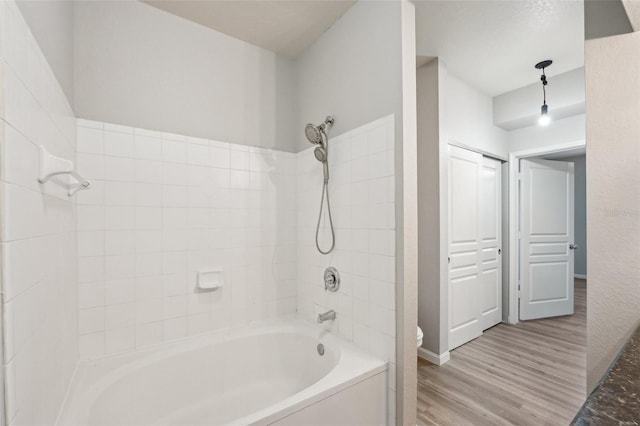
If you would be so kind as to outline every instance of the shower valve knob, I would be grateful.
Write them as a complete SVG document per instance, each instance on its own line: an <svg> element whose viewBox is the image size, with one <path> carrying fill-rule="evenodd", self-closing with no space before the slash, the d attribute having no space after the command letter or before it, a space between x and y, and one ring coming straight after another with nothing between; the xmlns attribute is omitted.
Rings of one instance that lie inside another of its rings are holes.
<svg viewBox="0 0 640 426"><path fill-rule="evenodd" d="M340 284L340 277L338 272L336 268L332 267L327 267L324 273L324 277L325 289L326 291L337 292L339 288Z"/></svg>

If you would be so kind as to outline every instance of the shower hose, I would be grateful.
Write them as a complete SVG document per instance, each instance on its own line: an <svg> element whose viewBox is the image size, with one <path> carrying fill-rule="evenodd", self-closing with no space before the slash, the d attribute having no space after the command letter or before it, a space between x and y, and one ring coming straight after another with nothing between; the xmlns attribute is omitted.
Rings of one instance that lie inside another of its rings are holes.
<svg viewBox="0 0 640 426"><path fill-rule="evenodd" d="M335 233L333 224L330 203L329 198L328 183L327 179L323 184L322 191L320 207L316 229L315 240L318 251L322 254L327 254L331 253L335 246ZM319 240L319 232L325 197L326 199L329 221L331 233L331 245L329 249L325 251L320 247Z"/></svg>

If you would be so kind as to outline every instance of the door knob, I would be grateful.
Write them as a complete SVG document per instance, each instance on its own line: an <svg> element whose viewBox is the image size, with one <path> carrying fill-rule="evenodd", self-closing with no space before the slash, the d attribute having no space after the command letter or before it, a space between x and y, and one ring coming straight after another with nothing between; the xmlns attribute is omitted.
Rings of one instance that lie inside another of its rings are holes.
<svg viewBox="0 0 640 426"><path fill-rule="evenodd" d="M578 250L578 248L579 248L577 244L570 244L569 248L572 250Z"/></svg>

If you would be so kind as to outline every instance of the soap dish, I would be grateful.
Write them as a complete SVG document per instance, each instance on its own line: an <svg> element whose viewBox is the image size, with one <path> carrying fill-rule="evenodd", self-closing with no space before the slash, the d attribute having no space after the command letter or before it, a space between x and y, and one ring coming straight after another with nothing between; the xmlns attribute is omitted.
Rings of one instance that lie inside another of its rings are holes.
<svg viewBox="0 0 640 426"><path fill-rule="evenodd" d="M197 276L197 288L203 290L215 290L224 286L223 271L219 269L214 269L210 270L204 270L198 271Z"/></svg>

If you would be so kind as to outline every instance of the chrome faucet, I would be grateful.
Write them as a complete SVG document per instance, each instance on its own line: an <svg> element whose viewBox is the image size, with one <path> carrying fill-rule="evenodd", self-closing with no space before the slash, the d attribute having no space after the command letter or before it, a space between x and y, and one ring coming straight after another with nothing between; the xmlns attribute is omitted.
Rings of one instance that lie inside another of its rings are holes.
<svg viewBox="0 0 640 426"><path fill-rule="evenodd" d="M326 312L318 315L317 321L318 323L322 323L329 320L334 320L336 317L336 313L334 310L330 310Z"/></svg>

